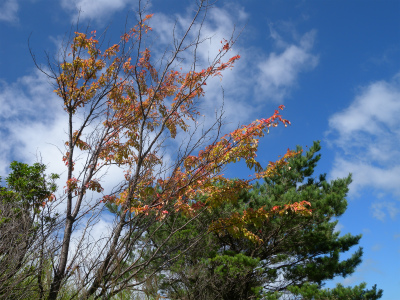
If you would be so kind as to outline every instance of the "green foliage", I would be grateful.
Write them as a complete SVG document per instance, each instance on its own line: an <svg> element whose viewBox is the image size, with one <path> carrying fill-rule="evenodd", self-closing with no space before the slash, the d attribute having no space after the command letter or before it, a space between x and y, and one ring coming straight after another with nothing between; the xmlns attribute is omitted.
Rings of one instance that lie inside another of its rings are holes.
<svg viewBox="0 0 400 300"><path fill-rule="evenodd" d="M56 190L57 186L54 181L60 177L56 174L51 174L49 180L45 177L44 173L46 166L42 164L36 163L31 166L19 162L13 161L10 165L11 172L6 179L7 187L0 187L0 194L2 201L6 201L20 204L21 209L39 208Z"/></svg>
<svg viewBox="0 0 400 300"><path fill-rule="evenodd" d="M6 179L7 186L0 188L0 299L38 299L39 289L37 283L38 278L42 276L43 267L44 245L45 241L43 237L44 232L48 230L55 221L56 216L52 216L43 213L43 207L52 197L57 188L55 181L59 176L52 174L49 179L44 173L46 168L43 164L36 163L31 166L26 164L13 161L10 166L11 172Z"/></svg>
<svg viewBox="0 0 400 300"><path fill-rule="evenodd" d="M300 287L298 286L289 287L288 289L293 295L297 296L296 299L309 300L376 300L381 298L383 294L383 290L377 290L376 284L370 290L366 290L366 283L362 283L359 285L352 287L345 287L339 283L334 289L321 289L316 285L307 283Z"/></svg>
<svg viewBox="0 0 400 300"><path fill-rule="evenodd" d="M223 255L216 255L215 257L208 259L208 263L214 266L215 270L215 274L219 275L222 278L227 276L234 277L238 276L243 273L247 273L249 269L252 270L258 266L259 260L258 258L249 257L241 253L237 253L227 250L229 251L225 251Z"/></svg>

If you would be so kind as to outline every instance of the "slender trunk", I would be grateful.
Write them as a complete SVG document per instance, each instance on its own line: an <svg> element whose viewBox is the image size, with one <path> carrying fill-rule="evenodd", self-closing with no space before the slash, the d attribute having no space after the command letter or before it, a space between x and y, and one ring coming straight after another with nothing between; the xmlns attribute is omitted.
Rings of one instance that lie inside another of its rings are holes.
<svg viewBox="0 0 400 300"><path fill-rule="evenodd" d="M61 283L65 276L65 271L67 263L68 257L69 248L71 239L72 230L74 219L71 214L72 210L72 200L73 196L71 190L68 190L67 199L67 208L65 226L62 247L59 260L59 263L55 271L54 277L50 287L49 295L47 300L56 300L58 294L61 286ZM72 159L74 146L73 143L73 126L72 117L73 115L71 107L69 110L69 145L68 168L68 181L72 178L73 165L73 161Z"/></svg>
<svg viewBox="0 0 400 300"><path fill-rule="evenodd" d="M41 227L42 245L41 243L40 248L39 267L37 273L37 277L39 292L39 300L42 300L44 296L44 290L42 278L43 274L43 270L44 250L44 241L45 241L43 229L43 213L41 216L41 223L42 221Z"/></svg>
<svg viewBox="0 0 400 300"><path fill-rule="evenodd" d="M65 276L65 270L67 262L71 236L73 221L71 218L67 218L66 222L66 226L65 228L62 248L60 256L58 268L56 269L53 281L51 284L50 289L49 295L47 299L50 300L54 300L56 299L60 289L61 283Z"/></svg>

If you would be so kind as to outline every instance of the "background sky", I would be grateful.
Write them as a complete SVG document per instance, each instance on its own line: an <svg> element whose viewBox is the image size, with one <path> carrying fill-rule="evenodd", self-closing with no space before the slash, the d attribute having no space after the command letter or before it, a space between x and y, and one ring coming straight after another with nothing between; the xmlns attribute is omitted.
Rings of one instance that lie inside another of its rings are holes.
<svg viewBox="0 0 400 300"><path fill-rule="evenodd" d="M199 48L201 59L205 60L217 50L223 37L229 38L234 28L241 33L232 51L241 55L241 59L232 71L226 72L222 81L209 84L202 106L205 116L212 116L221 104L222 86L224 91L224 114L227 130L258 118L269 117L280 103L285 105L284 117L292 122L292 126L275 128L260 144L259 159L264 165L297 145L308 146L315 140L322 140L322 157L316 173L327 173L329 178L343 177L352 172L353 180L348 197L348 210L339 220L338 229L341 233L364 234L360 244L364 249L363 262L352 276L328 282L327 287L339 281L345 285L353 285L365 281L370 286L376 283L384 292L383 299L399 299L400 289L400 52L400 1L316 1L259 1L255 0L229 1L220 0L209 13L202 34L211 38ZM39 63L46 64L46 51L51 57L62 44L80 10L80 24L102 32L107 26L110 39L120 37L125 25L133 27L136 0L0 0L0 141L0 176L6 176L9 163L14 160L32 163L40 159L49 166L50 172L57 172L62 165L60 153L57 148L64 139L65 115L48 79L36 69L29 51L28 42ZM175 22L183 27L192 13L194 0L153 0L148 6L148 11L155 14L151 22L155 36L154 45L168 45ZM241 164L227 170L227 176L243 177L248 174Z"/></svg>

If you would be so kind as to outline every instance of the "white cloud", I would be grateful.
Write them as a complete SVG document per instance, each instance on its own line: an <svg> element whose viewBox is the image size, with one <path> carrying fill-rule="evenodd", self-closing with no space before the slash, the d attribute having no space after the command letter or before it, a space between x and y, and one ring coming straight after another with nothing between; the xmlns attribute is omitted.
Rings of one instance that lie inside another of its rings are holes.
<svg viewBox="0 0 400 300"><path fill-rule="evenodd" d="M297 44L291 44L284 41L282 39L275 30L271 30L271 36L275 41L278 47L284 49L279 53L273 52L265 59L259 62L258 69L259 69L258 84L258 93L262 94L264 98L282 101L282 100L296 83L298 77L301 72L310 70L316 67L318 63L318 56L311 52L314 42L316 33L315 31L311 31L302 36Z"/></svg>
<svg viewBox="0 0 400 300"><path fill-rule="evenodd" d="M41 155L44 163L51 162L50 171L55 172L60 165L56 163L61 161L61 155L57 148L62 146L62 136L64 132L63 124L66 124L66 118L63 113L61 103L56 95L52 92L52 88L48 81L46 76L37 70L34 74L19 78L15 83L9 84L2 82L2 86L0 92L0 105L2 108L0 112L0 125L2 129L0 132L1 139L8 142L0 144L1 160L2 168L0 172L3 177L6 172L6 168L9 164L10 160L18 160L30 163L36 162Z"/></svg>
<svg viewBox="0 0 400 300"><path fill-rule="evenodd" d="M240 54L241 58L235 65L233 69L223 72L222 82L218 79L207 81L206 95L200 102L203 109L201 113L205 115L208 120L215 120L215 113L220 110L223 96L224 104L223 109L225 122L230 123L223 129L230 130L236 128L239 123L244 124L252 121L256 118L269 117L273 111L269 105L272 101L274 110L277 99L282 103L283 99L297 83L300 73L313 69L318 63L318 56L312 53L316 32L312 30L299 38L294 38L294 41L283 41L282 37L277 37L276 31L272 31L271 35L276 38L275 43L278 48L278 52L262 55L263 51L251 48L247 44L241 43L241 39L246 35L246 28L244 28L243 37L239 36L238 40L228 57ZM200 69L207 65L219 51L222 39L230 39L234 27L239 33L249 17L241 6L231 5L220 8L214 7L208 11L206 22L202 24L200 40L205 40L196 50L198 64ZM156 33L158 38L156 42L161 44L159 56L163 55L173 39L171 28L175 28L175 37L183 34L183 30L189 25L190 20L188 16L176 15L172 17L156 13L151 20L151 26ZM184 59L182 63L183 69L190 67L184 64L190 62L193 57L190 52L186 57L180 54ZM199 24L197 24L188 39L192 42L197 38Z"/></svg>
<svg viewBox="0 0 400 300"><path fill-rule="evenodd" d="M363 233L366 234L371 234L371 230L368 228L363 228Z"/></svg>
<svg viewBox="0 0 400 300"><path fill-rule="evenodd" d="M0 5L0 21L13 22L17 21L18 19L17 14L19 6L17 0L3 0L1 4Z"/></svg>
<svg viewBox="0 0 400 300"><path fill-rule="evenodd" d="M334 230L334 232L341 232L344 228L345 227L342 223L338 222L335 227Z"/></svg>
<svg viewBox="0 0 400 300"><path fill-rule="evenodd" d="M381 81L375 82L362 89L360 94L356 97L353 103L345 110L332 116L328 123L333 130L339 131L341 146L354 139L354 135L357 138L363 138L362 134L366 133L373 136L380 136L387 137L388 134L399 134L400 126L400 120L397 115L400 111L400 74L395 76L392 82Z"/></svg>
<svg viewBox="0 0 400 300"><path fill-rule="evenodd" d="M379 163L362 158L362 154L368 156L368 153L357 153L356 157L347 155L344 157L337 156L333 163L333 168L330 173L330 178L342 178L348 176L349 173L352 173L353 182L352 182L350 191L352 195L356 195L361 189L365 187L378 189L382 189L386 191L392 191L396 193L400 193L399 181L400 183L400 165L388 166L385 167L375 166L371 163Z"/></svg>
<svg viewBox="0 0 400 300"><path fill-rule="evenodd" d="M400 212L400 209L396 207L396 203L394 202L376 202L371 205L372 216L381 221L385 221L387 218L388 215L393 221Z"/></svg>
<svg viewBox="0 0 400 300"><path fill-rule="evenodd" d="M74 0L61 0L61 4L64 9L73 14L74 21L78 16L80 20L90 19L99 21L112 14L118 11L125 9L129 4L133 4L137 2L136 0Z"/></svg>
<svg viewBox="0 0 400 300"><path fill-rule="evenodd" d="M353 181L350 192L355 193L366 187L373 188L377 191L393 193L400 196L400 150L398 146L400 138L400 73L390 81L376 81L360 89L358 94L348 108L333 115L329 120L329 130L327 134L329 140L338 151L333 166L331 178L346 176L349 172L353 173Z"/></svg>
<svg viewBox="0 0 400 300"><path fill-rule="evenodd" d="M242 74L245 69L245 63L242 58L235 65L232 70L227 70L222 73L223 79L215 78L209 79L205 88L205 96L199 100L199 107L201 110L201 114L205 116L204 123L204 127L208 128L211 124L215 122L215 116L220 113L222 103L223 117L228 123L224 130L236 128L239 122L246 122L251 119L251 116L255 109L248 99L254 84L245 83L250 79ZM203 18L199 18L193 27L184 44L184 47L197 40L202 41L196 48L196 70L200 70L207 67L211 61L215 58L222 46L221 41L230 39L232 35L235 27L240 29L248 17L245 11L240 7L233 5L225 8L214 7L208 11L206 20L203 24L199 24ZM191 14L171 16L156 12L150 21L150 25L158 37L154 41L158 46L153 45L153 54L156 62L162 57L167 49L166 53L168 58L168 50L172 50L174 35L177 39L181 38L192 21ZM182 66L182 72L188 72L192 67L194 46L182 53L179 53L180 61L179 65L175 66L179 71ZM226 61L231 57L239 53L243 50L240 46L234 45L231 51L222 61ZM175 27L175 33L172 32ZM200 38L198 35L200 30Z"/></svg>
<svg viewBox="0 0 400 300"><path fill-rule="evenodd" d="M0 82L0 139L4 142L0 143L0 177L5 178L8 172L7 168L12 160L15 160L30 164L41 161L48 166L46 173L61 173L61 178L58 182L59 189L56 194L58 201L53 202L54 208L57 212L64 213L66 204L62 195L66 179L65 166L62 161L62 154L59 149L64 151L64 142L67 137L65 130L69 120L61 105L63 101L53 92L53 88L44 74L36 70L31 74L20 78L13 83ZM82 241L82 247L90 247L90 259L96 256L104 245L104 239L109 233L113 219L111 215L100 211L102 206L97 206L76 223L77 229L73 234L73 242L71 246L71 259L77 249L77 242ZM120 168L112 167L107 169L107 174L102 181L105 192L109 192L124 178ZM88 192L82 208L82 212L97 203L100 195L94 192ZM79 252L76 252L78 262L85 258ZM77 163L76 172L79 168L79 163ZM88 231L83 230L87 225ZM91 213L95 214L91 219Z"/></svg>
<svg viewBox="0 0 400 300"><path fill-rule="evenodd" d="M77 225L72 233L69 260L68 264L71 264L71 268L73 266L79 265L84 268L100 257L104 257L106 252L103 250L107 249L107 241L109 241L112 231L112 226L115 216L107 213L102 213L101 216L95 214L98 212L95 210L91 212L94 216L84 217L83 219L79 220Z"/></svg>
<svg viewBox="0 0 400 300"><path fill-rule="evenodd" d="M357 271L350 276L349 276L343 279L341 283L345 286L354 285L354 284L358 284L364 281L365 283L365 278L371 274L374 276L377 276L377 274L383 275L383 273L379 264L378 261L368 258L367 259L363 260L359 267L355 270Z"/></svg>
<svg viewBox="0 0 400 300"><path fill-rule="evenodd" d="M235 45L229 55L242 54L242 58L236 63L234 68L223 73L222 83L219 79L207 81L206 96L199 101L199 105L206 118L205 129L215 120L215 115L221 111L222 98L224 103L223 110L223 116L227 124L225 129L230 130L236 128L239 123L247 123L256 118L269 117L276 107L269 107L266 111L266 105L279 100L281 105L284 98L297 83L300 73L313 69L318 63L318 56L312 53L316 33L313 30L299 37L294 35L293 41L286 41L278 35L277 31L271 29L271 35L276 45L279 49L275 52L262 56L260 49L252 49L245 45L239 43ZM241 6L230 3L222 7L215 6L208 10L205 22L201 25L202 17L200 17L188 36L187 43L195 41L201 26L201 33L200 40L205 39L196 49L198 69L204 68L219 52L222 40L231 38L234 27L239 32L245 24L249 16ZM194 6L188 7L185 14L168 15L155 11L154 17L150 20L150 24L158 38L150 39L154 56L157 63L165 53L167 57L173 43L173 37L179 38L185 31L190 23ZM68 10L75 13L81 8L80 18L95 18L99 19L111 13L133 6L134 0L101 1L89 0L61 0L63 7ZM194 54L189 51L178 54L182 60L178 67L182 67L184 71L189 69ZM265 114L259 113L265 110ZM245 30L242 34L246 34Z"/></svg>
<svg viewBox="0 0 400 300"><path fill-rule="evenodd" d="M30 75L24 76L13 83L9 84L0 81L0 139L7 142L0 143L0 177L5 178L8 173L8 167L11 161L15 160L30 164L40 161L47 165L47 173L56 173L61 175L59 194L65 183L65 166L61 159L65 152L64 143L67 138L66 130L68 122L68 117L62 107L62 101L53 91L53 87L46 76L38 70ZM98 175L106 174L102 180L105 190L109 191L123 179L123 175L118 167L110 167ZM78 161L75 169L76 173L80 171L80 161ZM97 200L96 195L93 200Z"/></svg>

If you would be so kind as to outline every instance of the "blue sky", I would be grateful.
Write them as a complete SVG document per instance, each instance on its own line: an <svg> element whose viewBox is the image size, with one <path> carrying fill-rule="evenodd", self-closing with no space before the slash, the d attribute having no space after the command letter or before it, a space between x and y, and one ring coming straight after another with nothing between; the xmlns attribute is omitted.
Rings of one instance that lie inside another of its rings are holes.
<svg viewBox="0 0 400 300"><path fill-rule="evenodd" d="M212 37L201 49L203 57L214 51L222 37L229 38L235 25L237 30L244 28L233 50L242 57L233 70L226 73L222 82L210 84L202 106L206 116L221 104L221 83L225 92L224 115L228 123L225 129L230 129L258 118L268 117L279 104L285 104L284 116L292 122L291 127L274 129L260 144L259 159L265 164L297 145L311 145L314 140L322 140L322 158L316 172L327 173L330 178L342 177L351 172L354 180L348 198L348 211L339 220L338 228L342 233L363 234L361 245L365 252L362 264L352 276L335 280L349 286L366 280L369 286L375 283L384 290L384 299L397 299L400 292L400 61L400 1L316 1L258 1L254 0L228 1L220 0L209 13L203 34ZM136 0L1 0L0 5L0 126L0 173L4 178L9 162L14 159L31 163L41 157L54 173L62 165L57 147L61 144L65 119L58 100L45 76L36 70L28 49L28 38L39 63L46 63L44 51L54 54L68 32L80 8L80 23L102 33L107 25L110 38L120 36L126 22L133 25L133 10L136 6ZM155 14L151 24L160 43L167 42L175 19L184 24L191 12L193 1L152 0L147 10ZM230 177L248 173L239 165L227 170Z"/></svg>

